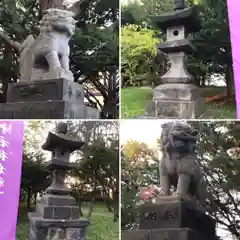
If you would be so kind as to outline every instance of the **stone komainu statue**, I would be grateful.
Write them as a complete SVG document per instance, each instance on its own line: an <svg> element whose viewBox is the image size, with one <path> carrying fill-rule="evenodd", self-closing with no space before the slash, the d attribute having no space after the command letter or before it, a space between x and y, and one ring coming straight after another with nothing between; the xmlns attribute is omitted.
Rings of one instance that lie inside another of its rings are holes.
<svg viewBox="0 0 240 240"><path fill-rule="evenodd" d="M49 9L44 12L43 18L40 22L40 34L35 40L32 35L28 36L25 41L21 44L20 49L20 81L28 82L32 80L52 79L61 78L65 78L73 81L73 76L69 68L69 56L70 52L69 45L69 41L74 32L75 28L75 21L73 18L73 13L69 11L57 9Z"/></svg>
<svg viewBox="0 0 240 240"><path fill-rule="evenodd" d="M160 175L160 183L161 187L160 196L169 196L171 187L172 185L175 189L174 195L185 197L191 197L202 202L204 199L202 198L203 188L203 180L200 169L196 161L196 157L195 150L198 132L189 125L177 122L171 122L169 123L163 124L162 128L161 139L160 139L162 154L162 158L159 165Z"/></svg>

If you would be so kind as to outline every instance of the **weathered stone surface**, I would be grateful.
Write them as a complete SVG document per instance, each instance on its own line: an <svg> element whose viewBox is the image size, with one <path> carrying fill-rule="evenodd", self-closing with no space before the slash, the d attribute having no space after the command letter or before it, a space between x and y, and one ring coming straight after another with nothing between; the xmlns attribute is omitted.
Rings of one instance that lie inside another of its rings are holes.
<svg viewBox="0 0 240 240"><path fill-rule="evenodd" d="M48 222L47 220L43 220L37 224L32 224L34 223L30 221L29 225L28 236L28 240L80 240L84 240L85 238L86 227L88 226L88 223L82 222L80 223L79 221L75 223L73 227L70 226L74 224L68 225L67 222L65 225L61 223L56 221L54 224L52 222L52 227L47 227Z"/></svg>
<svg viewBox="0 0 240 240"><path fill-rule="evenodd" d="M58 9L49 9L44 12L43 18L40 22L40 33L35 40L32 35L28 36L25 41L21 44L20 49L20 82L28 82L36 80L40 80L56 78L65 78L73 81L73 75L70 70L69 65L69 55L70 51L69 46L69 41L74 32L75 26L75 21L73 18L74 14L69 11Z"/></svg>
<svg viewBox="0 0 240 240"><path fill-rule="evenodd" d="M160 85L153 90L153 100L172 100L174 101L179 100L186 101L190 101L198 99L202 97L202 90L198 87L192 84L185 84L177 83L173 83L171 84L164 84Z"/></svg>
<svg viewBox="0 0 240 240"><path fill-rule="evenodd" d="M171 229L161 229L141 230L141 229L133 231L123 231L122 234L122 240L204 240L216 240L218 239L214 236L207 236L202 233L195 231L191 229L185 228L179 229L181 228L175 228Z"/></svg>
<svg viewBox="0 0 240 240"><path fill-rule="evenodd" d="M46 194L40 199L39 203L42 204L44 204L50 206L54 205L55 206L76 206L76 201L72 196L68 195L67 196L61 195Z"/></svg>
<svg viewBox="0 0 240 240"><path fill-rule="evenodd" d="M28 212L29 221L37 228L84 228L88 226L89 226L90 222L89 220L81 219L72 219L68 220L62 219L43 219L43 218L38 216L36 212L30 212L29 214Z"/></svg>
<svg viewBox="0 0 240 240"><path fill-rule="evenodd" d="M177 203L182 203L184 199L186 202L192 205L192 202L188 199L194 199L192 200L197 201L202 205L205 201L205 197L206 188L202 173L198 163L196 160L197 159L197 155L195 150L197 146L197 141L199 137L198 132L195 128L190 125L186 123L178 122L171 122L163 123L160 140L161 144L160 149L162 153L162 157L159 161L159 172L161 187L161 189L156 199L156 203L162 203L162 196L167 197L174 197ZM173 194L171 194L171 186L175 189ZM171 198L167 199L171 201Z"/></svg>
<svg viewBox="0 0 240 240"><path fill-rule="evenodd" d="M147 103L145 110L145 115L148 116L153 116L156 118L168 118L177 119L181 118L190 119L195 119L200 117L203 111L203 99L198 99L194 101L180 101L174 100L176 101L169 100L165 100L151 101Z"/></svg>
<svg viewBox="0 0 240 240"><path fill-rule="evenodd" d="M0 119L96 119L99 115L99 110L92 108L90 109L92 115L86 115L90 112L88 107L78 102L69 102L58 100L48 101L44 102L40 101L30 102L24 102L10 103L0 104ZM93 114L95 111L95 115Z"/></svg>
<svg viewBox="0 0 240 240"><path fill-rule="evenodd" d="M48 240L47 237L48 233L48 229L46 228L36 228L35 225L30 222L29 224L28 231L28 238L26 239L31 240Z"/></svg>
<svg viewBox="0 0 240 240"><path fill-rule="evenodd" d="M192 84L170 83L172 84L164 84L160 85L154 89L153 94L153 100L148 102L145 109L145 116L152 116L158 118L184 118L189 119L200 118L204 110L204 100L202 97L202 92L200 88Z"/></svg>
<svg viewBox="0 0 240 240"><path fill-rule="evenodd" d="M196 49L190 42L189 40L185 39L177 40L165 42L158 45L157 48L159 50L167 54L171 53L180 52L184 52L188 54L192 54Z"/></svg>
<svg viewBox="0 0 240 240"><path fill-rule="evenodd" d="M130 231L123 231L122 234L122 240L150 240L150 231L148 230L144 230L138 229L140 230Z"/></svg>
<svg viewBox="0 0 240 240"><path fill-rule="evenodd" d="M48 219L52 218L54 210L54 207L52 206L43 206L39 204L36 207L36 213L41 217L46 218L50 218Z"/></svg>
<svg viewBox="0 0 240 240"><path fill-rule="evenodd" d="M216 240L217 238L213 236L205 236L205 235L201 233L190 229L184 228L180 229L161 229L163 230L158 229L154 229L150 231L150 240L204 240Z"/></svg>
<svg viewBox="0 0 240 240"><path fill-rule="evenodd" d="M182 52L177 52L179 53L170 53L168 54L170 63L171 65L169 69L161 78L162 83L183 83L181 84L193 83L194 79L192 75L188 72L185 64L185 60L187 56L186 53Z"/></svg>
<svg viewBox="0 0 240 240"><path fill-rule="evenodd" d="M195 5L195 7L187 8L180 10L171 12L163 13L162 15L158 16L152 16L151 18L154 23L163 31L166 32L166 29L170 27L183 26L185 26L187 31L191 33L200 31L201 27L198 16L198 9Z"/></svg>
<svg viewBox="0 0 240 240"><path fill-rule="evenodd" d="M185 44L188 43L186 37L187 39L187 33L185 27L186 26L180 25L176 26L175 26L167 28L166 33L166 43L169 42L177 42L181 41L186 40ZM162 44L158 45L158 46L162 46L160 45Z"/></svg>
<svg viewBox="0 0 240 240"><path fill-rule="evenodd" d="M177 201L173 202L165 202L161 204L148 204L140 206L140 222L139 229L164 229L183 228L187 228L206 234L204 235L215 236L215 222L212 218L208 216L200 209L195 208L190 201Z"/></svg>
<svg viewBox="0 0 240 240"><path fill-rule="evenodd" d="M65 79L61 79L36 81L28 83L23 82L17 83L10 83L8 86L7 98L7 102L23 102L44 101L54 100L73 101L78 101L83 104L84 100L84 90L83 86L77 83Z"/></svg>
<svg viewBox="0 0 240 240"><path fill-rule="evenodd" d="M74 206L58 206L50 205L52 206L44 205L39 203L38 205L37 203L36 211L39 217L41 217L51 219L66 219L64 220L73 219L79 219L79 209L76 205Z"/></svg>

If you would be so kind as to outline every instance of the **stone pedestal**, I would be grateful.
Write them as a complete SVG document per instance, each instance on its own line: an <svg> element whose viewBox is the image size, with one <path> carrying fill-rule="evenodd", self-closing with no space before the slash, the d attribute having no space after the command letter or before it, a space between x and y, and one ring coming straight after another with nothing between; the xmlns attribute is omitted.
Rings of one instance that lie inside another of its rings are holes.
<svg viewBox="0 0 240 240"><path fill-rule="evenodd" d="M0 104L0 118L3 119L100 119L100 113L98 109L92 108L84 105L84 91L83 86L71 81L64 79L57 79L53 80L49 80L33 81L29 83L24 82L18 83L12 83L8 85L7 102L3 104Z"/></svg>
<svg viewBox="0 0 240 240"><path fill-rule="evenodd" d="M150 117L154 116L158 118L163 118L167 116L170 118L199 118L203 113L204 107L204 100L202 96L201 97L201 92L199 88L192 84L186 84L174 83L172 84L164 84L160 85L154 89L153 96L153 100L147 103L145 110L145 115Z"/></svg>
<svg viewBox="0 0 240 240"><path fill-rule="evenodd" d="M87 220L79 219L79 209L75 201L75 199L70 196L66 196L46 194L37 205L36 212L28 214L29 220L29 225L28 240L52 240L59 239L70 240L85 240L85 233L86 227L91 223Z"/></svg>
<svg viewBox="0 0 240 240"><path fill-rule="evenodd" d="M195 7L184 9L184 0L173 0L173 11L157 16L152 17L153 22L166 34L166 42L162 43L157 46L158 50L165 53L168 57L170 64L168 72L161 76L161 81L162 85L157 86L153 91L153 99L149 102L146 105L144 118L181 118L190 119L201 118L204 111L204 100L203 100L200 88L194 85L194 77L187 71L186 64L186 60L187 56L195 51L194 47L188 39L188 34L199 31L200 30L200 26L198 18L197 8Z"/></svg>
<svg viewBox="0 0 240 240"><path fill-rule="evenodd" d="M149 230L139 230L130 232L124 232L122 235L122 240L172 240L217 240L217 238L215 237L207 237L203 234L190 229L184 228L186 229L165 229L161 230L157 229Z"/></svg>
<svg viewBox="0 0 240 240"><path fill-rule="evenodd" d="M210 216L206 215L202 208L198 207L198 205L193 201L180 198L168 197L168 199L158 199L158 204L145 204L140 207L140 218L139 229L134 231L124 231L122 235L122 240L191 240L216 240L215 229L215 222Z"/></svg>

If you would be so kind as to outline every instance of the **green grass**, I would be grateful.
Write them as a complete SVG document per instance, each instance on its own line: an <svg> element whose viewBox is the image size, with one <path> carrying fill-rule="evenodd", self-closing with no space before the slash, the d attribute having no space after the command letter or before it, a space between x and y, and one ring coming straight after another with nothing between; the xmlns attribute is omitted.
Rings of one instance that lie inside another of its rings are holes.
<svg viewBox="0 0 240 240"><path fill-rule="evenodd" d="M121 112L122 118L135 118L139 115L143 115L146 102L152 99L152 89L148 87L143 87L139 88L135 87L131 87L129 88L125 88L121 89ZM226 105L220 107L217 103L212 102L206 104L206 112L211 114L206 118L227 119L235 119L236 117L236 108L234 104L230 104ZM203 97L209 97L225 91L225 88L221 87L211 87L207 88L203 88Z"/></svg>
<svg viewBox="0 0 240 240"><path fill-rule="evenodd" d="M119 239L119 223L117 222L113 222L113 214L109 212L105 206L97 205L94 208L92 215L91 221L91 225L87 228L86 239L87 240L115 240ZM27 238L27 230L28 226L27 221L27 211L25 207L21 206L19 210L18 220L17 227L17 236L16 240L26 240ZM87 208L83 208L83 212L85 213L89 210Z"/></svg>
<svg viewBox="0 0 240 240"><path fill-rule="evenodd" d="M152 98L152 89L150 88L125 88L121 89L121 110L122 118L133 118L137 116L138 115L143 115L146 102Z"/></svg>

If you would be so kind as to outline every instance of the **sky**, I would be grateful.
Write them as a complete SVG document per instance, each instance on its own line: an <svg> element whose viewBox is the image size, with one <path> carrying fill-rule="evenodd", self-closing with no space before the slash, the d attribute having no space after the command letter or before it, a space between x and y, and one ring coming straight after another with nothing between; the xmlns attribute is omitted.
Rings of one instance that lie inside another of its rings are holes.
<svg viewBox="0 0 240 240"><path fill-rule="evenodd" d="M156 139L160 137L161 131L161 126L164 122L168 122L165 120L144 120L139 119L135 120L121 120L120 131L120 138L121 144L125 144L127 141L132 140L137 140L137 141L146 143L149 147L155 147L157 146Z"/></svg>

